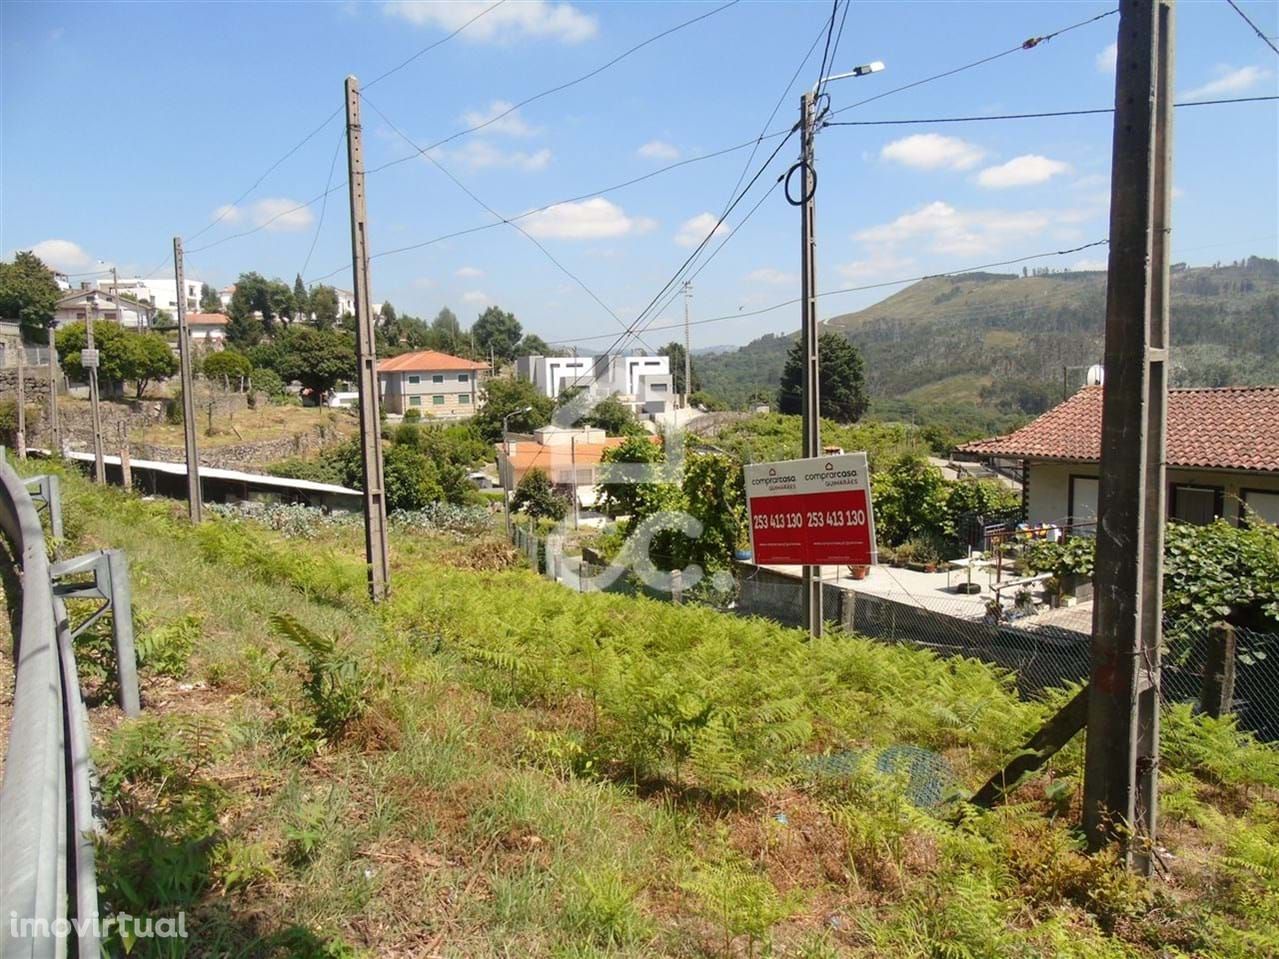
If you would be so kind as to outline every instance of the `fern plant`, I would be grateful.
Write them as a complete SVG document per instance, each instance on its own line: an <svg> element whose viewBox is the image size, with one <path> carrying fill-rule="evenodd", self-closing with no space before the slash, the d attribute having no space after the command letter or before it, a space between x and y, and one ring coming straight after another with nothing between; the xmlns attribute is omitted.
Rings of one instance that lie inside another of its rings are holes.
<svg viewBox="0 0 1279 959"><path fill-rule="evenodd" d="M353 655L339 648L337 638L322 635L306 627L286 612L272 615L271 624L274 631L297 646L304 656L306 667L303 688L319 733L329 740L339 737L348 726L365 712L372 683Z"/></svg>
<svg viewBox="0 0 1279 959"><path fill-rule="evenodd" d="M748 940L748 955L754 956L757 943L770 937L772 927L798 910L799 902L795 895L782 897L768 878L757 873L738 857L731 857L714 864L703 863L681 886L696 898L699 912L718 926L722 936L722 955L731 957L733 940L744 935Z"/></svg>

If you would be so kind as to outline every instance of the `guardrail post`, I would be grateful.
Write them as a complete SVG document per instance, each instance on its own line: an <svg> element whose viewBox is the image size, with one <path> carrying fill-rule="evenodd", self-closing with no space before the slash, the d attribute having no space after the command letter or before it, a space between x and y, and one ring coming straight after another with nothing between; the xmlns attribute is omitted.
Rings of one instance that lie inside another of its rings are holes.
<svg viewBox="0 0 1279 959"><path fill-rule="evenodd" d="M1209 627L1200 703L1202 711L1216 719L1230 712L1232 708L1235 679L1236 641L1235 629L1230 623L1220 622Z"/></svg>
<svg viewBox="0 0 1279 959"><path fill-rule="evenodd" d="M23 480L31 494L33 500L44 503L49 515L50 532L55 540L64 539L60 491L60 479L57 475L46 474L27 478ZM33 485L36 490L30 490Z"/></svg>
<svg viewBox="0 0 1279 959"><path fill-rule="evenodd" d="M122 550L102 550L56 564L50 570L54 595L64 599L103 599L106 604L71 630L72 638L78 637L109 609L112 617L112 634L115 651L120 707L128 717L140 715L140 705L134 637L132 622L131 593L126 556ZM93 574L92 582L56 582L62 578L85 573Z"/></svg>

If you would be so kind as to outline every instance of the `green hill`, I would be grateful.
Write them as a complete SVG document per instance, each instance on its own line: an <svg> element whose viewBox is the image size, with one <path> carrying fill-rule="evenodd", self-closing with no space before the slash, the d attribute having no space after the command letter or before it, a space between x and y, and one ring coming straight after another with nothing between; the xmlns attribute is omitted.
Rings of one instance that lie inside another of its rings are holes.
<svg viewBox="0 0 1279 959"><path fill-rule="evenodd" d="M1070 271L1022 275L982 273L924 279L866 309L829 318L823 325L844 332L864 354L869 389L880 409L927 412L941 402L989 414L1035 414L1062 397L1063 367L1084 367L1102 360L1106 273ZM1172 275L1173 385L1204 386L1279 383L1279 260L1252 257L1234 264L1180 269ZM765 336L732 353L701 357L699 373L707 390L730 405L741 406L754 390L775 390L793 334ZM1071 389L1081 382L1083 370L1071 370Z"/></svg>

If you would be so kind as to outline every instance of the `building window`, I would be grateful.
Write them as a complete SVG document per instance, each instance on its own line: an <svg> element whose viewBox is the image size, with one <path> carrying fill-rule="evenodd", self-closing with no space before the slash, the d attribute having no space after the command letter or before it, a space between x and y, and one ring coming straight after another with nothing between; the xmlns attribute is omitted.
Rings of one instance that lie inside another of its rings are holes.
<svg viewBox="0 0 1279 959"><path fill-rule="evenodd" d="M1243 489L1241 493L1242 506L1246 508L1241 509L1241 518L1245 524L1250 518L1254 521L1259 520L1273 524L1279 525L1279 491L1274 492L1250 489Z"/></svg>
<svg viewBox="0 0 1279 959"><path fill-rule="evenodd" d="M655 383L650 385L653 392L667 392L667 384L663 383Z"/></svg>
<svg viewBox="0 0 1279 959"><path fill-rule="evenodd" d="M420 395L416 395L409 398L409 402L411 406L422 406L422 398Z"/></svg>
<svg viewBox="0 0 1279 959"><path fill-rule="evenodd" d="M1220 487L1216 487L1173 484L1168 509L1170 518L1195 525L1207 525L1223 514L1224 490Z"/></svg>
<svg viewBox="0 0 1279 959"><path fill-rule="evenodd" d="M469 374L465 373L458 373L458 382L464 383L469 382Z"/></svg>
<svg viewBox="0 0 1279 959"><path fill-rule="evenodd" d="M410 374L408 377L408 383L411 385L415 385L420 384L421 380L420 375L416 374Z"/></svg>
<svg viewBox="0 0 1279 959"><path fill-rule="evenodd" d="M458 394L458 403L462 405L468 405L470 402L470 398L469 394L462 393L464 394Z"/></svg>
<svg viewBox="0 0 1279 959"><path fill-rule="evenodd" d="M439 384L444 382L444 374L432 374L432 382Z"/></svg>
<svg viewBox="0 0 1279 959"><path fill-rule="evenodd" d="M445 401L445 396L440 394L436 394L432 396L432 403L437 406L444 405Z"/></svg>

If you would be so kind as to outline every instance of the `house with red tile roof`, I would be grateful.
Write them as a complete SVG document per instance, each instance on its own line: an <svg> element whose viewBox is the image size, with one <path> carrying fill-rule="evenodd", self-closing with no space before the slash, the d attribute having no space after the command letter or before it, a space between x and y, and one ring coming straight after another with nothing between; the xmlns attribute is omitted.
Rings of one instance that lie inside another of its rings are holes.
<svg viewBox="0 0 1279 959"><path fill-rule="evenodd" d="M423 418L457 419L472 416L478 405L483 378L490 371L487 364L432 350L424 350L399 355L379 362L378 369L383 408L390 414L403 414L411 409L419 410Z"/></svg>
<svg viewBox="0 0 1279 959"><path fill-rule="evenodd" d="M1279 386L1171 389L1168 396L1166 439L1167 511L1169 518L1202 525L1221 517L1238 524L1253 514L1271 523L1279 523ZM955 452L968 458L1018 460L1023 463L1028 520L1033 524L1071 525L1093 523L1097 518L1103 386L1088 386L1016 432L963 445Z"/></svg>

